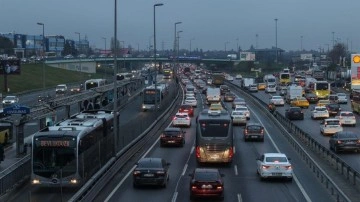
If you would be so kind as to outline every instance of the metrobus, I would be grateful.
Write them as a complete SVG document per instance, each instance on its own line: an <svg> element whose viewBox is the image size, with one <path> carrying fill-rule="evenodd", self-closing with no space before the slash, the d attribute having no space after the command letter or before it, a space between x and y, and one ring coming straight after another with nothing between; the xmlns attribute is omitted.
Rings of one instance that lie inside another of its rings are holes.
<svg viewBox="0 0 360 202"><path fill-rule="evenodd" d="M200 113L197 120L196 133L196 150L195 154L198 163L231 163L233 158L234 152L233 134L232 121L230 115L226 110L222 110L221 113L212 113L206 109Z"/></svg>
<svg viewBox="0 0 360 202"><path fill-rule="evenodd" d="M331 92L330 85L330 83L326 81L316 81L315 83L314 81L313 94L314 94L320 99L328 99L329 96Z"/></svg>
<svg viewBox="0 0 360 202"><path fill-rule="evenodd" d="M164 69L163 72L163 78L166 79L171 79L173 75L173 71L170 69Z"/></svg>
<svg viewBox="0 0 360 202"><path fill-rule="evenodd" d="M157 104L157 108L161 108L161 105L165 95L167 94L167 89L168 91L166 84L157 84L157 86L153 85L146 87L143 91L143 99L142 110L145 111L149 110L150 109L155 109L155 105Z"/></svg>
<svg viewBox="0 0 360 202"><path fill-rule="evenodd" d="M289 72L281 72L279 75L279 80L280 84L285 85L289 84L291 81L291 76Z"/></svg>
<svg viewBox="0 0 360 202"><path fill-rule="evenodd" d="M107 83L106 79L91 79L86 81L85 82L85 90L89 90L90 89L95 88L106 85Z"/></svg>
<svg viewBox="0 0 360 202"><path fill-rule="evenodd" d="M212 84L219 87L219 86L224 84L225 77L223 73L222 72L214 71L212 73Z"/></svg>
<svg viewBox="0 0 360 202"><path fill-rule="evenodd" d="M360 113L360 91L358 90L353 90L352 92L351 107L353 112Z"/></svg>
<svg viewBox="0 0 360 202"><path fill-rule="evenodd" d="M109 159L115 155L113 127L114 127L114 112L107 110L94 110L90 111L85 111L78 114L53 126L48 127L34 134L32 141L31 164L31 184L35 186L52 187L52 186L75 187L80 187L103 166L107 163Z"/></svg>

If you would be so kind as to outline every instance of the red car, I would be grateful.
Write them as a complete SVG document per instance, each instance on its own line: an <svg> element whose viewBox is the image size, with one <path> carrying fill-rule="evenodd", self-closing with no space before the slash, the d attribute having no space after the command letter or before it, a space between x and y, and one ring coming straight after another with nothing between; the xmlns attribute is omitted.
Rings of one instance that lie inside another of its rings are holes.
<svg viewBox="0 0 360 202"><path fill-rule="evenodd" d="M192 106L187 104L182 104L179 109L179 112L182 113L188 113L189 116L192 117L194 116L194 110Z"/></svg>

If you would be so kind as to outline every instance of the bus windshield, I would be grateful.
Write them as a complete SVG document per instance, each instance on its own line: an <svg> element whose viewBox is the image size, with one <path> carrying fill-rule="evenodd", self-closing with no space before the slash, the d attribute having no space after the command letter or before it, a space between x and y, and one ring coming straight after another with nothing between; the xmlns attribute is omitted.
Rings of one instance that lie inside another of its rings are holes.
<svg viewBox="0 0 360 202"><path fill-rule="evenodd" d="M88 89L94 88L98 87L98 83L96 82L90 82L86 83L86 84L85 88Z"/></svg>
<svg viewBox="0 0 360 202"><path fill-rule="evenodd" d="M144 92L144 99L143 103L146 104L155 104L155 100L156 92L154 89L145 89ZM157 95L158 95L157 98L158 104L160 101L160 93L158 90Z"/></svg>
<svg viewBox="0 0 360 202"><path fill-rule="evenodd" d="M230 122L225 120L201 120L203 121L199 121L201 134L202 137L227 137L228 135Z"/></svg>
<svg viewBox="0 0 360 202"><path fill-rule="evenodd" d="M288 74L281 74L280 77L282 79L289 79L290 77L290 75Z"/></svg>
<svg viewBox="0 0 360 202"><path fill-rule="evenodd" d="M316 90L328 90L328 83L316 83Z"/></svg>

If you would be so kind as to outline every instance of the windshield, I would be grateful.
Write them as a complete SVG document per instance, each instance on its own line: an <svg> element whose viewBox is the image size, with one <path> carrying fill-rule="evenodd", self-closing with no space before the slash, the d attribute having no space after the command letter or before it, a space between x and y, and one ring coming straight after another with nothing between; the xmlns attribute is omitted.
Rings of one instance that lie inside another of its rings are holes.
<svg viewBox="0 0 360 202"><path fill-rule="evenodd" d="M195 172L194 178L196 179L194 180L201 181L215 181L219 179L219 176L217 172Z"/></svg>
<svg viewBox="0 0 360 202"><path fill-rule="evenodd" d="M200 127L199 125L200 129L201 136L206 137L226 137L229 135L233 135L229 133L230 122L226 120L201 120L200 122L199 120Z"/></svg>
<svg viewBox="0 0 360 202"><path fill-rule="evenodd" d="M98 87L98 83L94 82L88 82L90 83L86 83L85 87L86 89L90 89L93 88Z"/></svg>
<svg viewBox="0 0 360 202"><path fill-rule="evenodd" d="M156 92L155 89L146 89L144 90L143 103L146 104L155 104L155 100L156 94L155 96ZM158 90L157 98L158 104L160 101L160 95Z"/></svg>
<svg viewBox="0 0 360 202"><path fill-rule="evenodd" d="M290 77L290 75L288 74L281 74L280 77L282 79L289 79Z"/></svg>
<svg viewBox="0 0 360 202"><path fill-rule="evenodd" d="M264 161L269 162L280 162L284 163L287 162L287 158L285 157L266 157L266 160Z"/></svg>
<svg viewBox="0 0 360 202"><path fill-rule="evenodd" d="M316 83L315 87L316 85L316 90L328 90L328 88L329 84L327 83Z"/></svg>

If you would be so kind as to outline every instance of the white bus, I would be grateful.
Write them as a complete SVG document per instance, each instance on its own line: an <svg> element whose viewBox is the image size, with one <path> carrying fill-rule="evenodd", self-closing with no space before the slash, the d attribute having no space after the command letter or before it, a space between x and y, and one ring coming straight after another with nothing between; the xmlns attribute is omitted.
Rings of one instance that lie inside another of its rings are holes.
<svg viewBox="0 0 360 202"><path fill-rule="evenodd" d="M92 79L85 81L85 90L87 90L98 87L106 85L107 83L106 79Z"/></svg>

